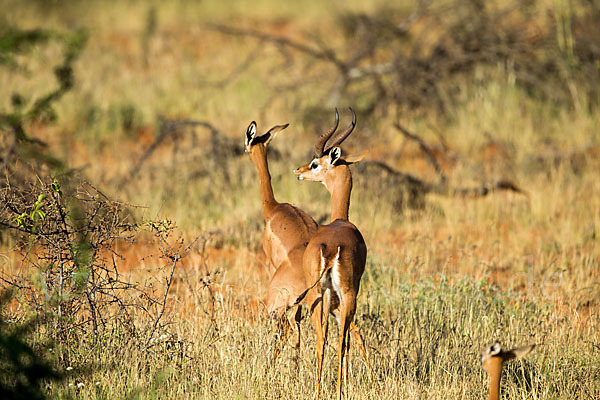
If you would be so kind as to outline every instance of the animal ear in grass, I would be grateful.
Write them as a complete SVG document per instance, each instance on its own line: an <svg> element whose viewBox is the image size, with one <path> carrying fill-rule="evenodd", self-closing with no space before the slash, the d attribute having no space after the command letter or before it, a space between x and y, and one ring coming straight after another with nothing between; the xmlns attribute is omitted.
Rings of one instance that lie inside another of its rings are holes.
<svg viewBox="0 0 600 400"><path fill-rule="evenodd" d="M505 354L504 359L507 360L511 359L516 358L516 359L524 357L530 353L535 347L536 345L534 344L532 345L526 346L512 349L504 353Z"/></svg>

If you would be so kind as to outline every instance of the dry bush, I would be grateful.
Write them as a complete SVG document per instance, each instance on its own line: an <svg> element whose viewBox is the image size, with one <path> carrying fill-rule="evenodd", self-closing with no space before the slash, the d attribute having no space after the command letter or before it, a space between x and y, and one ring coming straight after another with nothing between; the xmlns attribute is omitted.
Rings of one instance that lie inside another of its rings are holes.
<svg viewBox="0 0 600 400"><path fill-rule="evenodd" d="M574 12L575 6L556 7L554 15L543 17L536 15L534 4L512 3L502 5L474 0L444 3L421 1L411 13L385 6L368 13L345 12L338 16L335 26L340 28L342 35L332 33L331 29L316 29L302 38L294 39L264 31L212 24L213 29L228 35L237 36L258 42L257 48L235 70L235 76L261 58L256 56L265 46L272 45L284 60L281 70L287 72L292 65L297 65L307 74L299 82L277 84L278 71L270 75L265 83L272 88L273 98L287 92L301 95L308 89L319 94L323 101L306 109L305 118L310 122L330 114L330 108L344 101L360 105L359 114L385 116L391 108L399 113L406 110L433 111L449 116L465 84L484 82L489 79L494 68L501 65L507 74L532 97L577 109L581 104L598 105L598 64L600 57L598 50L597 20L600 10L594 2L578 5L579 14ZM219 83L226 84L232 76Z"/></svg>
<svg viewBox="0 0 600 400"><path fill-rule="evenodd" d="M87 336L94 344L111 332L120 331L134 338L149 341L162 324L168 293L176 266L185 251L182 240L172 240L173 224L166 220L161 222L138 220L133 217L132 207L109 198L73 171L67 171L65 163L49 151L45 143L35 138L28 130L36 122L52 122L56 117L54 106L74 85L73 65L84 47L87 36L81 32L62 33L49 30L4 29L0 34L3 45L0 49L0 62L17 74L27 70L28 61L35 58L35 50L50 48L55 43L60 51L59 62L53 66L42 66L43 70L53 68L56 87L25 101L25 95L14 93L11 100L12 110L0 113L2 170L7 178L0 187L0 223L2 237L9 248L7 258L12 267L2 271L0 278L4 289L16 289L12 307L15 319L30 314L40 316L39 324L44 327L44 334L63 343L71 343ZM155 277L138 282L119 270L119 256L116 247L139 239L142 231L153 232L156 240L156 252L165 262L155 270ZM168 266L164 282L162 268Z"/></svg>
<svg viewBox="0 0 600 400"><path fill-rule="evenodd" d="M169 221L156 222L136 220L126 205L109 199L87 182L80 182L72 187L63 187L56 179L48 183L40 182L23 187L8 185L0 191L2 207L0 211L0 225L7 231L3 233L12 244L9 257L15 265L4 271L0 277L3 287L16 289L14 309L16 315L32 314L45 316L42 320L46 335L67 344L87 337L94 343L112 332L121 332L137 339L150 340L157 329L164 326L161 320L165 311L167 296L177 264L184 255L183 241L170 239L174 228ZM130 273L120 270L121 257L117 249L117 244L125 248L141 238L144 231L154 233L156 254L162 259L154 269L154 275L137 283Z"/></svg>

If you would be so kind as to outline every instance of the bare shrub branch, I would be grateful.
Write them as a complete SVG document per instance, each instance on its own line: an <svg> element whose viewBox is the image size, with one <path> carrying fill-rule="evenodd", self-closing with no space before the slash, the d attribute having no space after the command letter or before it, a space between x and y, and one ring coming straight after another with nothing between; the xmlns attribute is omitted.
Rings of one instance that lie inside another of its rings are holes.
<svg viewBox="0 0 600 400"><path fill-rule="evenodd" d="M160 329L166 326L163 320L167 312L168 298L177 266L187 254L183 240L179 239L174 246L168 240L175 228L170 221L137 221L133 215L131 206L111 200L85 180L73 187L63 186L56 179L49 183L39 182L23 187L8 185L0 190L0 225L9 231L16 243L11 252L11 259L21 265L0 271L0 287L16 289L15 300L30 308L39 315L45 315L44 324L47 335L66 343L76 339L81 332L87 332L95 343L108 332L119 330L138 338L142 334L147 341ZM118 252L118 246L132 246L149 232L153 232L160 260L166 261L166 272L161 263L150 265L155 270L149 279L138 282L135 273L120 265L133 260L125 260ZM140 312L148 317L144 318L132 317Z"/></svg>

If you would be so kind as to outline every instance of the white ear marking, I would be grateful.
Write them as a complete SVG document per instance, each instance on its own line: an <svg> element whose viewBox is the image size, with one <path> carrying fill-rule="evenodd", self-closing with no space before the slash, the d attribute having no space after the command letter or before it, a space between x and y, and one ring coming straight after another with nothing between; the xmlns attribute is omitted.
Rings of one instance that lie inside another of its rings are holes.
<svg viewBox="0 0 600 400"><path fill-rule="evenodd" d="M246 132L245 145L247 147L251 144L253 140L256 136L257 130L257 126L255 121L252 121L248 127Z"/></svg>
<svg viewBox="0 0 600 400"><path fill-rule="evenodd" d="M328 159L330 165L335 165L338 160L340 159L341 155L341 148L336 146L337 147L333 147L329 152Z"/></svg>

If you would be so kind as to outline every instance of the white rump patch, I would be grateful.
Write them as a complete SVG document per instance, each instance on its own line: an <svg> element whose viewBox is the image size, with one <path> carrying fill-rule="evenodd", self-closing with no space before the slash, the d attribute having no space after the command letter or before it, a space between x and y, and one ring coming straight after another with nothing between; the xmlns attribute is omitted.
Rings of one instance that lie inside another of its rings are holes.
<svg viewBox="0 0 600 400"><path fill-rule="evenodd" d="M323 248L321 247L320 251L321 261L320 276L323 275L324 271L326 267L326 260L324 257L323 252Z"/></svg>
<svg viewBox="0 0 600 400"><path fill-rule="evenodd" d="M333 261L333 264L331 270L331 276L333 289L336 293L341 302L342 296L341 298L340 285L340 279L339 260L341 251L341 247L338 246L338 250L336 255Z"/></svg>

